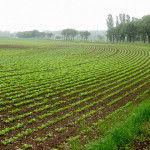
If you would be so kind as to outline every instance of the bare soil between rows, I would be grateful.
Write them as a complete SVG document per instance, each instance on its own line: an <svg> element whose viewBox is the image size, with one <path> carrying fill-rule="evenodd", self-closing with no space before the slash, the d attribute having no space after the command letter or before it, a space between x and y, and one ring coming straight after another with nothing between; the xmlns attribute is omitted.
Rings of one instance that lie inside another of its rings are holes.
<svg viewBox="0 0 150 150"><path fill-rule="evenodd" d="M100 119L103 119L114 111L128 103L130 101L134 101L139 94L149 89L150 85L150 83L148 83L133 93L128 95L128 96L123 98L119 101L111 106L107 106L107 104L116 98L121 96L129 92L140 85L148 80L149 79L146 79L122 91L118 94L110 98L103 101L96 105L91 107L89 111L89 109L87 109L79 113L73 114L72 116L52 125L37 132L33 132L32 134L19 139L19 140L9 144L5 146L0 143L0 149L5 150L14 150L18 148L21 148L23 144L30 144L34 147L31 149L38 150L45 150L53 148L57 148L62 149L58 147L65 142L66 142L69 137L74 136L80 133L80 129L81 127L80 123L77 123L77 124L73 126L69 126L68 123L75 121L75 118L77 118L84 114L88 113L92 110L96 110L100 107L104 107L104 109L100 111L99 111L90 117L85 120L86 124L91 125L92 125L92 123L96 122ZM86 102L78 106L73 107L75 108L70 108L67 110L58 113L54 115L43 120L38 120L38 122L34 124L28 125L26 125L22 128L8 133L4 136L0 136L0 140L4 140L6 138L10 138L16 135L16 134L29 128L34 129L32 128L36 128L46 122L57 118L57 117L65 115L66 113L70 113L74 111L74 110L82 107L88 104L88 101L86 104ZM32 118L38 118L38 116L50 111L45 110L45 111L38 113L34 114L30 117L28 117L21 119L9 124L1 123L2 127L11 127L17 123L25 122ZM39 143L40 142L35 142L35 138L41 137L45 137L46 134L51 131L53 132L53 136ZM7 49L11 48L20 49L26 49L23 47L17 47L9 45L2 45L1 44L0 49ZM93 102L105 96L118 90L124 86L126 85L124 85L111 91L106 94L92 100L89 102ZM69 128L62 133L58 133L55 129L61 127L65 127L65 126ZM58 100L64 100L71 97L64 97L61 95L65 93L61 93L60 95L57 95L61 98ZM86 95L84 98L95 95L96 94L103 91L103 89L101 90L96 92L91 94L92 95ZM61 105L61 109L62 108L66 106L73 102L71 101L69 102ZM109 57L113 56L119 53L119 51L117 48L116 52L111 55L107 56ZM80 100L79 94L73 94L72 96L76 96L78 97L77 101L81 101ZM24 110L24 113L27 113L29 111L26 109L24 109L24 106L21 106L22 110ZM60 108L60 106L56 106L56 107L51 109L51 110ZM90 133L85 135L86 137L90 137L91 135ZM81 137L81 141L85 141L85 137ZM122 82L118 82L116 85L121 83ZM125 84L129 86L130 83ZM7 115L4 117L8 117L8 113ZM52 103L54 102L50 103L48 104L54 104ZM77 65L81 65L83 64L79 64ZM38 108L40 107L36 107L34 108ZM28 109L31 110L32 112L32 109ZM68 66L71 67L73 66ZM4 112L3 113L5 116Z"/></svg>
<svg viewBox="0 0 150 150"><path fill-rule="evenodd" d="M44 129L40 131L38 132L40 133L33 133L33 134L23 138L24 139L19 139L19 140L11 144L9 144L6 146L1 145L1 149L7 150L8 149L16 149L16 147L21 147L22 145L22 143L29 143L33 145L33 149L37 149L41 150L53 148L59 148L59 145L64 144L62 143L66 142L66 139L72 136L74 136L80 133L80 123L70 127L68 125L68 130L64 131L66 132L59 133L56 131L54 130L58 127L62 127L67 126L67 125L70 121L71 120L67 118L62 121L55 124L50 127ZM106 103L107 105L106 101L96 106L93 110L97 108L97 107L104 106L105 108L101 111L98 112L94 115L87 119L86 120L87 124L89 125L93 123L94 122L98 122L96 121L103 118L106 116L122 106L123 106L128 102L133 100L137 97L139 93L143 92L148 89L149 89L150 85L150 82L143 87L135 92L136 93L131 94L127 97L123 98L122 100L117 103L113 104L115 105L107 106ZM34 142L35 137L44 137L47 131L53 131L54 135L46 140L40 143L36 142ZM127 92L134 88L135 87L133 87L124 92ZM86 135L87 137L91 135ZM34 128L34 125L31 127ZM120 96L123 94L121 93L119 94L121 94ZM111 100L107 100L107 102L109 101ZM65 111L64 113L66 113ZM81 140L82 142L82 139Z"/></svg>
<svg viewBox="0 0 150 150"><path fill-rule="evenodd" d="M14 45L0 45L0 49L26 49L33 48L35 47L28 46Z"/></svg>

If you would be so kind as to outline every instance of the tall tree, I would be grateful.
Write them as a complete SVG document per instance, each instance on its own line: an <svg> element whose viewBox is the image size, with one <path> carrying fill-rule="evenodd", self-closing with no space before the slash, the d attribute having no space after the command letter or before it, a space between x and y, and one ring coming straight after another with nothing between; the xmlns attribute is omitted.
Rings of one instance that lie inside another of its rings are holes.
<svg viewBox="0 0 150 150"><path fill-rule="evenodd" d="M131 20L130 21L130 16L128 15L126 15L126 23L130 22Z"/></svg>
<svg viewBox="0 0 150 150"><path fill-rule="evenodd" d="M137 27L135 22L131 21L133 22L130 22L126 24L126 29L127 35L129 38L130 43L131 41L134 42L138 31L137 32Z"/></svg>
<svg viewBox="0 0 150 150"><path fill-rule="evenodd" d="M142 18L143 22L144 29L146 33L148 38L148 42L150 43L150 15L146 15L148 16L145 16Z"/></svg>
<svg viewBox="0 0 150 150"><path fill-rule="evenodd" d="M142 41L145 43L146 41L147 34L145 26L142 19L139 19L137 23L136 23L138 27L138 33L139 37L141 40Z"/></svg>
<svg viewBox="0 0 150 150"><path fill-rule="evenodd" d="M78 35L78 31L74 29L72 29L70 30L72 38L74 41L74 37Z"/></svg>
<svg viewBox="0 0 150 150"><path fill-rule="evenodd" d="M123 15L121 14L119 14L119 17L120 23L123 23Z"/></svg>
<svg viewBox="0 0 150 150"><path fill-rule="evenodd" d="M86 31L81 31L80 33L79 31L80 37L81 35L82 40L87 40L88 38L91 34L90 32Z"/></svg>
<svg viewBox="0 0 150 150"><path fill-rule="evenodd" d="M80 35L82 40L84 40L84 31L79 32Z"/></svg>
<svg viewBox="0 0 150 150"><path fill-rule="evenodd" d="M121 23L120 26L120 43L121 41L124 42L125 41L126 33L125 23Z"/></svg>
<svg viewBox="0 0 150 150"><path fill-rule="evenodd" d="M86 31L84 33L85 40L89 39L87 38L92 34L90 32Z"/></svg>
<svg viewBox="0 0 150 150"><path fill-rule="evenodd" d="M107 26L109 30L111 28L114 27L114 22L113 18L111 14L109 14L107 20Z"/></svg>
<svg viewBox="0 0 150 150"><path fill-rule="evenodd" d="M64 31L63 29L61 33L65 41L66 39L67 41L67 29L64 29Z"/></svg>
<svg viewBox="0 0 150 150"><path fill-rule="evenodd" d="M109 41L113 41L113 36L112 29L114 26L114 22L113 18L111 14L109 14L106 21L107 23L108 30L107 31L107 38Z"/></svg>
<svg viewBox="0 0 150 150"><path fill-rule="evenodd" d="M112 27L110 21L112 17L111 15L108 16L107 23L108 28L107 33L107 38L112 42L116 40L117 42L120 41L120 42L122 41L124 42L126 40L130 42L134 42L135 40L139 41L143 40L144 44L148 39L149 44L150 42L150 15L145 16L140 19L138 19L134 17L133 16L131 20L131 17L129 15L121 14L120 13L118 18L116 15L116 27Z"/></svg>
<svg viewBox="0 0 150 150"><path fill-rule="evenodd" d="M116 17L116 26L120 25L119 24L119 19L117 15Z"/></svg>
<svg viewBox="0 0 150 150"><path fill-rule="evenodd" d="M74 37L79 33L74 29L64 29L64 31L63 29L61 33L64 38L64 40L74 40Z"/></svg>
<svg viewBox="0 0 150 150"><path fill-rule="evenodd" d="M123 23L127 22L126 21L126 17L124 13L123 15Z"/></svg>
<svg viewBox="0 0 150 150"><path fill-rule="evenodd" d="M47 33L46 35L48 39L52 37L53 35L53 33Z"/></svg>

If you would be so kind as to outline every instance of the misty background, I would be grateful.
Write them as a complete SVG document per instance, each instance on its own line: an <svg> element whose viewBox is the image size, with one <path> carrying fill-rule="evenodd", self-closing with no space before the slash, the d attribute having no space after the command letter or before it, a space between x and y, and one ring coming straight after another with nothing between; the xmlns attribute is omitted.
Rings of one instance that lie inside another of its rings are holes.
<svg viewBox="0 0 150 150"><path fill-rule="evenodd" d="M150 4L150 0L135 1L137 0L112 0L114 1L106 0L49 0L0 0L0 19L1 17L0 26L0 37L16 37L16 33L21 31L26 31L37 30L41 32L51 33L53 34L52 39L56 38L57 36L61 36L61 30L69 28L74 29L79 31L83 31L88 30L91 34L88 39L91 40L99 40L99 35L106 39L106 32L107 28L106 21L108 14L112 14L114 18L119 14L124 13L136 18L140 18L146 15L150 14L149 8ZM78 39L81 37L78 35L74 38Z"/></svg>

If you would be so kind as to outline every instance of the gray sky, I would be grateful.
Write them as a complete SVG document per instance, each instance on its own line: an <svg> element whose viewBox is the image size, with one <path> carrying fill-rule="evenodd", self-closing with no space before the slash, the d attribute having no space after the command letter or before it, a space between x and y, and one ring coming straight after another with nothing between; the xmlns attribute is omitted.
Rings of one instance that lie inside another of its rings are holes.
<svg viewBox="0 0 150 150"><path fill-rule="evenodd" d="M106 22L107 16L110 12L114 18L121 13L129 14L132 18L133 17L141 18L142 16L150 14L150 0L0 0L0 30L2 31L6 30L13 31L18 31L31 30L36 29L41 31L46 30L61 30L67 28L73 28L79 30L103 30L107 29Z"/></svg>

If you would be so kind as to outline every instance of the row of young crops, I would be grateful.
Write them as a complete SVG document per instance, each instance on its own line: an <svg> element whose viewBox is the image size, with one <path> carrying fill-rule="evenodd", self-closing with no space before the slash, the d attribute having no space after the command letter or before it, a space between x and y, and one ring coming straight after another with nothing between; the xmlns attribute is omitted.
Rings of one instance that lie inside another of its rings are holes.
<svg viewBox="0 0 150 150"><path fill-rule="evenodd" d="M1 56L0 65L0 115L1 120L0 127L0 131L1 149L22 149L33 148L31 149L57 148L61 149L64 144L77 139L81 140L89 135L89 133L97 128L101 123L117 114L121 110L133 103L138 95L143 92L150 94L150 51L146 47L123 45L107 45L73 44L59 43L56 44L37 46L34 42L34 47L22 47L1 46L0 52ZM82 128L83 124L87 125L83 128Z"/></svg>

